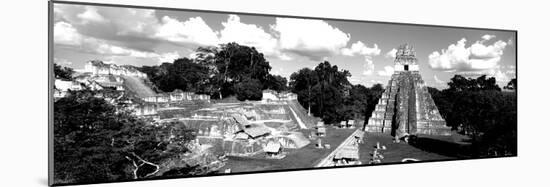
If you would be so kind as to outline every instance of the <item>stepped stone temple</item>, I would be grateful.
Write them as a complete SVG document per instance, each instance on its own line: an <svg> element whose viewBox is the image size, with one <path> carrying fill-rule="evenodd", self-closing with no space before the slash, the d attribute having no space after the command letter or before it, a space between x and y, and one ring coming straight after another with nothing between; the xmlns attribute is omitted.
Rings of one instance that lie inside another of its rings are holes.
<svg viewBox="0 0 550 187"><path fill-rule="evenodd" d="M378 102L365 128L366 132L378 132L389 133L393 136L400 138L410 135L424 134L431 135L451 135L451 128L446 126L446 122L441 116L419 72L419 68L413 47L407 44L399 46L396 54L394 72L384 92Z"/></svg>

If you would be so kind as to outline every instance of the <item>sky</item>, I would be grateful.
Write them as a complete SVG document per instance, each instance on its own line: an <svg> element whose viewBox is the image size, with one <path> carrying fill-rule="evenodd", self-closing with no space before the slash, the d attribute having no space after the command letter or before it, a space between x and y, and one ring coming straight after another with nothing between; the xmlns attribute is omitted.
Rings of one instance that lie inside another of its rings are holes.
<svg viewBox="0 0 550 187"><path fill-rule="evenodd" d="M195 50L200 46L216 46L223 43L236 42L242 45L253 46L265 55L272 68L270 73L287 77L302 68L313 68L325 60L351 73L350 82L367 86L379 83L386 85L392 74L396 49L401 44L408 43L414 47L423 81L429 86L444 89L448 81L456 74L472 77L483 75L495 77L499 85L503 86L516 76L515 32L506 31L456 28L365 22L310 19L188 11L177 11L66 4L54 3L53 19L54 62L78 70L83 68L85 63L90 60L101 60L107 63L141 66L146 65L158 65L164 62L171 62L175 59L184 57L193 58Z"/></svg>

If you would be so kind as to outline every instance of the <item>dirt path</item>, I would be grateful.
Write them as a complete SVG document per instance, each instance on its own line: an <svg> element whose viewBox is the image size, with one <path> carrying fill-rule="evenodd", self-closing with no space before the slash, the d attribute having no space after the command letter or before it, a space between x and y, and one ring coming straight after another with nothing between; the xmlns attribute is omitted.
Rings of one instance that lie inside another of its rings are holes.
<svg viewBox="0 0 550 187"><path fill-rule="evenodd" d="M336 154L339 151L344 147L348 145L351 145L355 140L355 135L361 130L359 129L358 129L355 131L347 138L335 149L328 155L316 164L314 167L333 167L334 165L332 159L333 161L333 158Z"/></svg>

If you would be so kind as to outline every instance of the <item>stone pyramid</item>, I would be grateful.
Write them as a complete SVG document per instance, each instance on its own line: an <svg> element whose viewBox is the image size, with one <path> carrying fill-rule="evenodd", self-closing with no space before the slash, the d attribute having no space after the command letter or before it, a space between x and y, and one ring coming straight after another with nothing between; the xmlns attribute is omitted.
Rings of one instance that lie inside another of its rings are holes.
<svg viewBox="0 0 550 187"><path fill-rule="evenodd" d="M400 45L396 53L394 73L391 77L385 90L378 102L365 128L366 132L376 132L389 133L400 138L409 135L425 134L430 135L451 135L451 128L446 126L446 122L441 116L419 73L419 68L413 47L407 44Z"/></svg>

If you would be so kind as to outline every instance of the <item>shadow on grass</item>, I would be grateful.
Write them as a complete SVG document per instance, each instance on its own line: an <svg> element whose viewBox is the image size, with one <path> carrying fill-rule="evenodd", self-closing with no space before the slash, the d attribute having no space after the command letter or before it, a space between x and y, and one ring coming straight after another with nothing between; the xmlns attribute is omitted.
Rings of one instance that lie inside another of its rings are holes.
<svg viewBox="0 0 550 187"><path fill-rule="evenodd" d="M413 139L408 143L412 146L427 152L431 152L446 156L459 158L464 159L471 158L471 144L467 143L460 143L428 137L417 137Z"/></svg>

